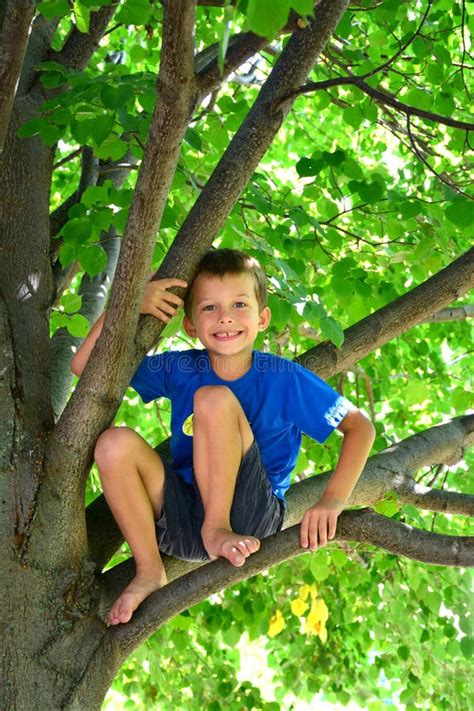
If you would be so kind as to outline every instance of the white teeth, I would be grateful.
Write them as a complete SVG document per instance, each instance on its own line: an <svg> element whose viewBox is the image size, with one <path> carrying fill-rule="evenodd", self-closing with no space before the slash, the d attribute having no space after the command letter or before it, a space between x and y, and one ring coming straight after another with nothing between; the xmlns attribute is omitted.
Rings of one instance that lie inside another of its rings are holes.
<svg viewBox="0 0 474 711"><path fill-rule="evenodd" d="M226 333L221 333L215 334L217 338L222 337L232 337L238 334L240 332L230 332Z"/></svg>

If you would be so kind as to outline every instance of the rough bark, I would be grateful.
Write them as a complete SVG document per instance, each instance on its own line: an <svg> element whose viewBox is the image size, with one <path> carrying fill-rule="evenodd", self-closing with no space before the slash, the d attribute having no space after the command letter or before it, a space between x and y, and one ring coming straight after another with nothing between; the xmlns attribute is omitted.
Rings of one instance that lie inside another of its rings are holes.
<svg viewBox="0 0 474 711"><path fill-rule="evenodd" d="M82 490L95 439L101 430L95 432L95 437L84 438L83 433L93 413L102 418L102 430L110 420L122 397L124 376L132 356L133 338L148 267L150 263L156 234L178 158L180 146L192 107L193 85L193 27L194 3L178 2L167 5L164 18L162 56L157 85L157 102L124 236L104 328L76 389L57 425L49 446L47 456L48 477L40 494L49 500L49 486L54 491L56 486L76 488L78 495L65 501L66 518L72 517L80 505ZM69 526L63 520L57 535L66 542L70 535ZM50 517L48 504L44 506L44 515ZM128 331L123 328L124 323L131 325Z"/></svg>
<svg viewBox="0 0 474 711"><path fill-rule="evenodd" d="M36 4L35 0L10 0L7 4L5 15L2 20L0 39L0 159L2 154L3 146L14 101L15 93L27 47L30 27Z"/></svg>

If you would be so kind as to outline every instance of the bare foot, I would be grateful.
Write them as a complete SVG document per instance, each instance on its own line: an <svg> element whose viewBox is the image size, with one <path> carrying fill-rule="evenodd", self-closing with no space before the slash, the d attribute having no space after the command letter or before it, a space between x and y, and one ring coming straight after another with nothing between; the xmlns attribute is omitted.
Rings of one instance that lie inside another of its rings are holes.
<svg viewBox="0 0 474 711"><path fill-rule="evenodd" d="M128 622L131 618L133 613L142 602L147 597L153 592L163 587L167 582L166 575L163 569L154 574L142 574L138 573L124 590L114 603L109 614L108 620L110 625L114 625Z"/></svg>
<svg viewBox="0 0 474 711"><path fill-rule="evenodd" d="M215 529L207 529L203 528L201 532L204 546L212 561L220 556L226 558L230 563L236 567L241 567L245 562L246 558L257 551L260 547L260 540L252 536L243 536L235 533L230 530L221 528Z"/></svg>

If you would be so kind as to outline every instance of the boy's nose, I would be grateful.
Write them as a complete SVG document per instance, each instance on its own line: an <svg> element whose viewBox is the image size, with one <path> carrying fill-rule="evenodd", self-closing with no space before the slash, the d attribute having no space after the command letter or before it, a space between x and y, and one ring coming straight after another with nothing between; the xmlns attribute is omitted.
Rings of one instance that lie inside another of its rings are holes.
<svg viewBox="0 0 474 711"><path fill-rule="evenodd" d="M226 309L222 309L219 315L219 321L222 322L229 322L233 320L231 315Z"/></svg>

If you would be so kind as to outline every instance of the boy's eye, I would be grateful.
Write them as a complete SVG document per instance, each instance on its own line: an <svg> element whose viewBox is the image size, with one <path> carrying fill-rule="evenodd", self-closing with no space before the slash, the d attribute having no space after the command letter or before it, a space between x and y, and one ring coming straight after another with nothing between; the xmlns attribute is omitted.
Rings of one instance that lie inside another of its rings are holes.
<svg viewBox="0 0 474 711"><path fill-rule="evenodd" d="M240 307L244 307L246 306L245 302L236 302L236 304L235 305L239 307L240 309Z"/></svg>
<svg viewBox="0 0 474 711"><path fill-rule="evenodd" d="M203 307L204 312L205 311L207 310L209 311L214 309L215 307L214 305L210 304L209 304Z"/></svg>

